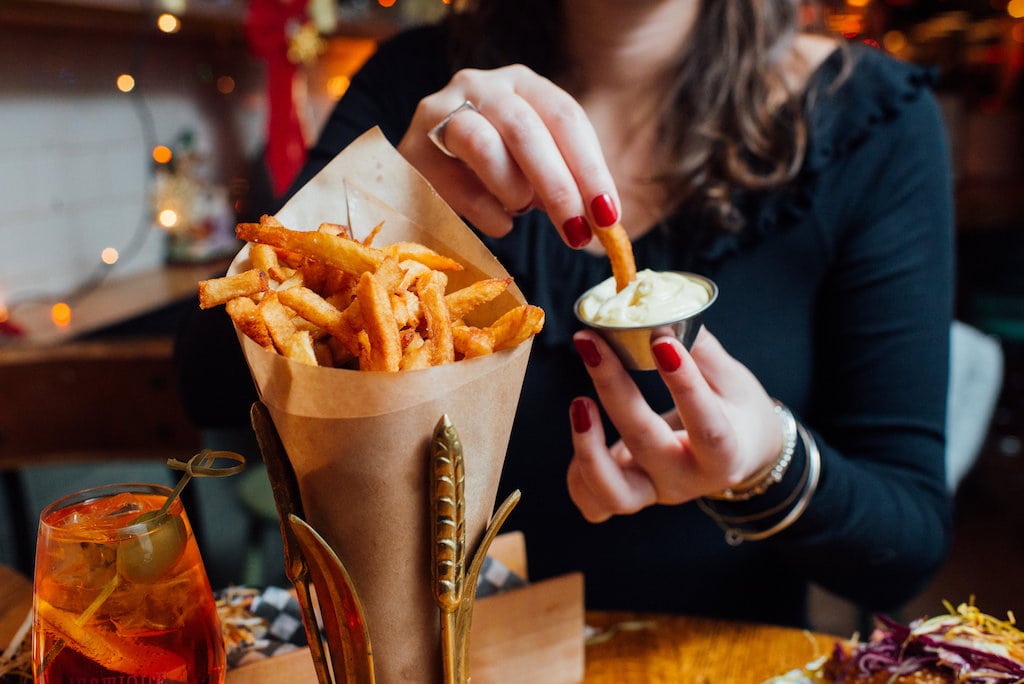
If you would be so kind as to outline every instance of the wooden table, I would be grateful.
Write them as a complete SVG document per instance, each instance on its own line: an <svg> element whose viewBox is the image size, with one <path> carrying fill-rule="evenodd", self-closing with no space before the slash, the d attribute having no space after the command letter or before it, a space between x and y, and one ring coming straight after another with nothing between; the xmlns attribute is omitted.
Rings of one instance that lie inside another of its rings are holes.
<svg viewBox="0 0 1024 684"><path fill-rule="evenodd" d="M627 614L589 612L586 623L597 628L624 623L633 629L616 631L609 640L587 645L585 684L758 684L768 678L801 666L830 650L837 638L794 629L711 619L677 616L642 616Z"/></svg>
<svg viewBox="0 0 1024 684"><path fill-rule="evenodd" d="M187 416L179 391L173 354L176 323L170 322L166 332L81 338L196 298L198 281L224 273L230 260L222 259L205 263L166 266L127 276L113 277L72 300L72 321L62 328L50 321L51 298L21 303L11 308L10 322L24 332L21 337L0 339L0 433L0 469L59 463L145 459L159 462L188 456L200 447L200 431Z"/></svg>
<svg viewBox="0 0 1024 684"><path fill-rule="evenodd" d="M223 274L231 259L219 259L204 263L163 266L131 275L110 278L74 300L71 321L67 326L57 326L50 320L50 308L55 302L54 298L23 302L11 307L10 320L23 330L25 336L16 342L20 345L44 345L64 342L157 310L196 295L198 281Z"/></svg>
<svg viewBox="0 0 1024 684"><path fill-rule="evenodd" d="M586 617L588 625L605 631L600 638L586 647L586 684L758 684L769 677L800 666L829 650L835 641L835 637L779 627L691 617L589 612ZM30 604L31 587L28 581L0 565L0 652L22 621ZM296 684L316 681L310 664L307 677L292 679ZM307 657L302 651L279 657L293 661Z"/></svg>

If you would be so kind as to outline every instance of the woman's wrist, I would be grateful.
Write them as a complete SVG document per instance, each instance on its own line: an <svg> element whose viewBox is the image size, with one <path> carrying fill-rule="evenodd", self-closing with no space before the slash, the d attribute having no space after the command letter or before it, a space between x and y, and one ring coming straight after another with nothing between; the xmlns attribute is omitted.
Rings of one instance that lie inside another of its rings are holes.
<svg viewBox="0 0 1024 684"><path fill-rule="evenodd" d="M775 535L791 526L801 517L808 507L817 489L821 474L821 456L813 436L802 426L798 425L797 430L805 451L804 466L797 486L780 502L766 509L745 515L729 514L715 507L715 501L704 499L697 499L698 506L724 531L727 543L735 547L744 541L756 541L765 539Z"/></svg>
<svg viewBox="0 0 1024 684"><path fill-rule="evenodd" d="M791 464L796 447L798 434L797 424L794 417L787 407L780 402L775 401L775 412L779 417L782 423L783 435L783 442L777 457L773 462L759 470L742 482L738 484L706 497L713 500L736 501L745 501L764 493L769 487L782 481Z"/></svg>

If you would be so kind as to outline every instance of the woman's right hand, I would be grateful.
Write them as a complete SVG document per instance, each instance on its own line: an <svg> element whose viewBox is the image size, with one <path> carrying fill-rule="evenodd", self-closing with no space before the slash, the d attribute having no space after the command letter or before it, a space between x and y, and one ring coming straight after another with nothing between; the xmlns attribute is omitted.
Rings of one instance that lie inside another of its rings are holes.
<svg viewBox="0 0 1024 684"><path fill-rule="evenodd" d="M513 217L533 208L545 210L568 246L580 249L592 239L592 226L608 227L618 221L621 204L596 134L581 105L563 89L524 66L517 65L491 70L460 70L443 89L422 99L397 150L415 166L456 212L485 234L498 238L511 231ZM460 109L439 132L443 143L455 157L449 157L428 138L428 132L468 100L474 106Z"/></svg>

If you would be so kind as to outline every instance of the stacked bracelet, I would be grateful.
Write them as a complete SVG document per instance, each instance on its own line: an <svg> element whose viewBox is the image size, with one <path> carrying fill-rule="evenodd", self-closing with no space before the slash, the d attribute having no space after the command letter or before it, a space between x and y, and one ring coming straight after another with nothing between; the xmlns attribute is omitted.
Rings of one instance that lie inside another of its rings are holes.
<svg viewBox="0 0 1024 684"><path fill-rule="evenodd" d="M744 501L763 493L772 485L782 481L788 469L795 451L797 436L797 424L791 412L781 402L775 402L775 412L782 420L784 438L782 447L776 461L753 475L735 487L728 488L716 494L707 496L709 498L730 501Z"/></svg>
<svg viewBox="0 0 1024 684"><path fill-rule="evenodd" d="M764 520L777 515L790 508L798 498L806 485L809 473L807 468L805 467L800 480L785 499L767 509L746 515L739 516L725 515L718 509L711 506L705 497L697 500L698 506L706 513L717 521L723 528L734 527L743 523L749 523Z"/></svg>
<svg viewBox="0 0 1024 684"><path fill-rule="evenodd" d="M734 527L735 523L764 518L782 508L777 507L771 511L745 518L727 518L722 516L703 501L697 500L700 507L724 530L726 542L734 547L745 541L756 541L766 539L790 527L806 510L817 488L821 471L821 457L816 442L803 426L798 425L797 429L807 452L807 463L800 487L795 490L799 495L789 512L773 525L761 530L751 530ZM787 505L794 500L792 496L787 498L783 505Z"/></svg>

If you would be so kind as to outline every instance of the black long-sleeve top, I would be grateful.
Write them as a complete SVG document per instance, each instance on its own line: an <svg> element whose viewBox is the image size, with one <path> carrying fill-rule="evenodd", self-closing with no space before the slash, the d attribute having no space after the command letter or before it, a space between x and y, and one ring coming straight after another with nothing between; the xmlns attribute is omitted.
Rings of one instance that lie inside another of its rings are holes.
<svg viewBox="0 0 1024 684"><path fill-rule="evenodd" d="M871 608L891 608L912 597L938 568L947 551L951 514L944 484L944 426L953 281L951 175L943 124L926 70L891 59L875 49L852 48L848 56L839 50L818 69L808 87L810 135L806 160L797 180L782 190L750 194L740 200L748 225L739 235L711 234L685 207L633 243L639 268L689 270L710 276L720 287L720 297L705 317L705 326L807 427L821 448L821 482L807 510L793 526L768 539L730 547L718 525L695 505L656 506L595 525L585 521L567 496L566 471L572 450L567 408L574 396L595 393L570 338L577 326L571 304L584 289L611 275L607 259L565 247L545 215L536 211L518 219L509 237L485 240L530 301L546 310L546 325L534 344L497 500L516 487L523 497L506 528L524 530L532 579L574 570L585 572L587 607L696 613L802 625L809 580ZM415 29L384 43L359 73L325 125L297 187L366 129L376 125L397 146L420 98L441 88L451 76L439 27ZM801 444L785 480L765 494L764 507L790 493L806 466L807 452ZM656 372L634 374L655 410L665 411L673 405ZM844 59L853 59L852 72L833 89Z"/></svg>

